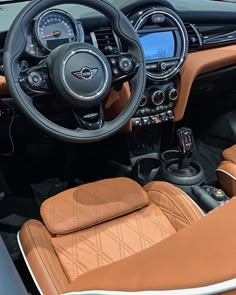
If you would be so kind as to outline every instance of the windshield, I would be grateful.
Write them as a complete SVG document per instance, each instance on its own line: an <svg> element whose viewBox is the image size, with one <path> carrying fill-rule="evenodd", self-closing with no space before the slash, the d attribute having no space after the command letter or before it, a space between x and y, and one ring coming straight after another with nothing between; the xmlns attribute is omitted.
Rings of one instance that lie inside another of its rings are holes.
<svg viewBox="0 0 236 295"><path fill-rule="evenodd" d="M29 1L4 0L0 0L0 31L8 31L15 18L18 14L29 2ZM71 14L73 17L77 19L83 17L87 17L96 16L96 11L89 8L88 7L75 4L67 4L63 5L58 6L64 10ZM114 3L122 3L127 0L121 1L123 0L108 0L109 2Z"/></svg>

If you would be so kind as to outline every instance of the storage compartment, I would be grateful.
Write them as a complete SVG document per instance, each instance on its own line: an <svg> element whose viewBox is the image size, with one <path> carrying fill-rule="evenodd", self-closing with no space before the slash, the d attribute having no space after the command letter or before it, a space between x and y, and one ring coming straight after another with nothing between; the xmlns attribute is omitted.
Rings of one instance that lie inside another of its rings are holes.
<svg viewBox="0 0 236 295"><path fill-rule="evenodd" d="M157 175L161 165L161 161L156 158L140 158L142 159L138 159L133 168L131 172L131 177L142 185L143 185L149 182L157 179Z"/></svg>

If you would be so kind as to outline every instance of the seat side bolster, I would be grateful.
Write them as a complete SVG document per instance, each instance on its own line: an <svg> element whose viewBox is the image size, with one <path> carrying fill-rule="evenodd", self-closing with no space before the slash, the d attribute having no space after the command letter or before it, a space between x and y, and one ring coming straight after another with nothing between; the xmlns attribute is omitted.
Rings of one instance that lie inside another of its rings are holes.
<svg viewBox="0 0 236 295"><path fill-rule="evenodd" d="M65 274L63 271L59 261L53 248L51 241L51 236L41 222L34 220L30 220L24 224L19 234L19 238L20 248L29 268L30 272L33 273L36 284L41 294L59 294L63 293L65 289L69 284Z"/></svg>
<svg viewBox="0 0 236 295"><path fill-rule="evenodd" d="M120 291L128 291L169 290L168 294L172 294L171 290L187 289L192 288L199 288L229 281L236 278L236 266L235 262L236 256L236 238L234 234L236 223L235 219L236 203L236 199L234 198L224 205L216 209L198 221L180 231L154 246L129 257L87 273L79 277L67 288L66 292L95 290ZM228 291L236 288L236 283L230 288L224 291ZM218 292L207 293L209 294L216 294L223 291L218 289Z"/></svg>
<svg viewBox="0 0 236 295"><path fill-rule="evenodd" d="M149 196L151 201L159 207L168 218L171 223L174 227L176 231L178 231L190 224L198 220L204 216L202 211L194 201L181 190L176 187L175 186L165 182L152 182L144 187Z"/></svg>
<svg viewBox="0 0 236 295"><path fill-rule="evenodd" d="M219 166L216 172L217 174L217 176L222 188L223 188L229 197L232 197L236 195L236 164L227 161L223 161Z"/></svg>
<svg viewBox="0 0 236 295"><path fill-rule="evenodd" d="M233 146L223 151L223 159L226 161L232 162L232 163L236 164L236 145L233 145Z"/></svg>

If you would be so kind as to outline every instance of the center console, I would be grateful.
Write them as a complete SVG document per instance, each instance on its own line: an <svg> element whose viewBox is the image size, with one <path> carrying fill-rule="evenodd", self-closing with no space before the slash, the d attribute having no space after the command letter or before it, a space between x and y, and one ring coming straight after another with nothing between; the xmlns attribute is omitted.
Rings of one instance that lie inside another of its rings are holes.
<svg viewBox="0 0 236 295"><path fill-rule="evenodd" d="M139 11L130 17L130 19L134 26L139 36L144 52L146 62L147 78L146 88L140 106L132 120L133 127L136 128L154 126L164 122L173 121L175 117L175 106L178 99L178 93L176 79L179 72L185 60L188 50L188 40L185 27L181 19L172 10L160 7L155 8L149 8Z"/></svg>

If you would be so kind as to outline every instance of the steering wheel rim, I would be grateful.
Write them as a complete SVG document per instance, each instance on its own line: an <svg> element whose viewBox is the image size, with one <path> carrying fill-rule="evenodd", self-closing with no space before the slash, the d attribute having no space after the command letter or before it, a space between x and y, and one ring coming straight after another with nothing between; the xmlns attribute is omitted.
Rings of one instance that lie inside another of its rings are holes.
<svg viewBox="0 0 236 295"><path fill-rule="evenodd" d="M128 122L135 112L140 104L146 81L146 70L143 51L137 35L132 25L123 13L117 8L105 0L93 1L95 0L72 0L68 1L58 0L34 0L29 3L18 15L9 30L5 45L4 56L4 68L7 82L12 96L19 107L30 120L40 128L53 137L64 141L76 143L84 143L102 140L112 135L118 131ZM94 130L87 130L81 129L77 130L68 129L58 125L49 120L34 107L32 100L23 90L19 82L20 68L18 62L23 53L26 46L26 34L29 23L38 15L45 10L61 4L77 4L89 7L98 11L104 15L112 22L113 28L118 37L124 40L128 46L129 52L135 56L139 63L139 67L135 76L132 80L132 93L129 101L126 107L113 121L105 122L104 126L100 129Z"/></svg>

